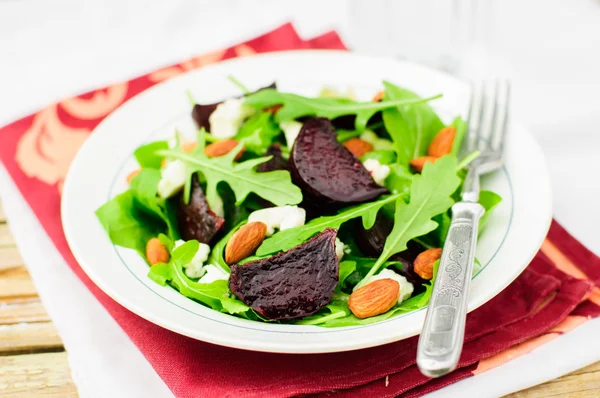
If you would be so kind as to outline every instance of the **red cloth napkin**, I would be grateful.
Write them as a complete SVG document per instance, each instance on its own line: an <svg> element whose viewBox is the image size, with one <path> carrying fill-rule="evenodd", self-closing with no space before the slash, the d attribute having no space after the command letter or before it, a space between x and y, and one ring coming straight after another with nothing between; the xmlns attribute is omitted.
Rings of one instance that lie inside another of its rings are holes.
<svg viewBox="0 0 600 398"><path fill-rule="evenodd" d="M337 34L331 32L308 41L301 40L291 25L287 24L269 33L242 44L200 56L131 80L60 101L0 129L0 158L28 203L71 268L118 322L177 397L218 397L289 396L301 394L317 394L378 397L419 396L464 378L478 374L526 352L600 314L600 259L587 250L555 222L542 249L528 268L506 289L492 300L468 316L465 347L458 370L445 377L432 380L421 375L415 365L416 337L379 347L350 352L318 355L287 355L251 352L217 346L187 338L161 328L133 314L108 297L85 275L68 248L62 229L59 211L62 183L70 162L77 150L96 125L123 102L156 83L181 73L224 59L270 51L309 48L345 49Z"/></svg>

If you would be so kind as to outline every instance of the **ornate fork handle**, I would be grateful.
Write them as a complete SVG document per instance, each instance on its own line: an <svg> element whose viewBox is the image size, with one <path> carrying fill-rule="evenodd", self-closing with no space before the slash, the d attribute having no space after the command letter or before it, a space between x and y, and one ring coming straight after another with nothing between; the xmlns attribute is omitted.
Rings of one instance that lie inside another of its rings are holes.
<svg viewBox="0 0 600 398"><path fill-rule="evenodd" d="M452 205L452 221L444 247L437 274L422 333L420 337L417 355L417 362L422 372L431 378L443 375L453 370L457 366L463 345L465 322L467 310L467 299L468 287L472 274L479 221L484 212L483 207L477 203L463 201Z"/></svg>

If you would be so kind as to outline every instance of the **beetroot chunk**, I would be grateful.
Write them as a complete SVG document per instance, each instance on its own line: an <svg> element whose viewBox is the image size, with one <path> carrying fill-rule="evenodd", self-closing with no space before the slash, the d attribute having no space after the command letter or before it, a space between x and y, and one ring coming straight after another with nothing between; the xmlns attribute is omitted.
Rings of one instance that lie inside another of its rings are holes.
<svg viewBox="0 0 600 398"><path fill-rule="evenodd" d="M190 240L195 239L203 243L209 244L224 224L225 220L214 213L209 206L204 193L196 175L193 176L190 198L188 204L184 203L182 195L178 205L177 212L178 225L180 234L183 240Z"/></svg>
<svg viewBox="0 0 600 398"><path fill-rule="evenodd" d="M339 262L335 252L335 242L337 231L333 229L327 229L307 242L289 250L271 257L231 267L230 288L233 293L258 313L269 319L276 320L287 320L299 318L313 314L331 301L334 290L338 282Z"/></svg>
<svg viewBox="0 0 600 398"><path fill-rule="evenodd" d="M293 180L310 198L315 205L321 206L359 203L372 200L383 194L388 193L387 189L376 184L370 174L358 160L342 145L337 142L336 135L329 120L324 118L311 118L305 121L292 149L290 160Z"/></svg>
<svg viewBox="0 0 600 398"><path fill-rule="evenodd" d="M273 156L270 160L264 163L259 164L256 170L259 172L268 172L278 170L289 170L288 161L283 157L280 144L272 144L267 150L264 156Z"/></svg>

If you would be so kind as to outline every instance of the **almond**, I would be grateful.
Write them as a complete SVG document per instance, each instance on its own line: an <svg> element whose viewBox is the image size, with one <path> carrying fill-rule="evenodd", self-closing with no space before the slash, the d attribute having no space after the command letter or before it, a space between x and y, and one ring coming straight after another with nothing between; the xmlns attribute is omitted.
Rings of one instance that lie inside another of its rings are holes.
<svg viewBox="0 0 600 398"><path fill-rule="evenodd" d="M205 147L205 152L206 156L211 157L216 157L223 156L227 154L237 146L238 142L231 139L226 140L218 141L211 144ZM242 150L236 156L235 160L239 160L242 155L244 151L243 147Z"/></svg>
<svg viewBox="0 0 600 398"><path fill-rule="evenodd" d="M372 102L379 102L383 100L384 96L384 91L380 91L372 98Z"/></svg>
<svg viewBox="0 0 600 398"><path fill-rule="evenodd" d="M251 222L246 224L233 234L227 243L225 251L225 260L227 264L233 264L253 254L266 237L267 228L266 224L259 222Z"/></svg>
<svg viewBox="0 0 600 398"><path fill-rule="evenodd" d="M186 141L181 144L181 149L182 147L183 152L189 153L193 151L196 147L197 146L197 142L195 141Z"/></svg>
<svg viewBox="0 0 600 398"><path fill-rule="evenodd" d="M435 157L441 157L450 153L451 153L456 132L456 128L452 126L448 126L439 131L430 144L428 150L428 155Z"/></svg>
<svg viewBox="0 0 600 398"><path fill-rule="evenodd" d="M436 261L440 259L442 254L442 248L433 248L424 251L419 254L416 258L414 262L414 270L417 275L426 280L431 280L433 276L433 267Z"/></svg>
<svg viewBox="0 0 600 398"><path fill-rule="evenodd" d="M146 255L148 262L152 265L159 263L166 263L170 260L170 255L168 250L166 246L157 238L152 238L147 242L146 249Z"/></svg>
<svg viewBox="0 0 600 398"><path fill-rule="evenodd" d="M421 173L424 167L425 163L430 162L430 163L434 163L437 159L436 157L428 156L421 156L423 157L416 158L410 161L409 163L413 170L418 173Z"/></svg>
<svg viewBox="0 0 600 398"><path fill-rule="evenodd" d="M372 144L359 138L355 137L345 141L343 145L357 158L361 157L368 152L372 152L373 148Z"/></svg>
<svg viewBox="0 0 600 398"><path fill-rule="evenodd" d="M400 286L398 282L392 279L380 279L366 285L356 290L349 296L348 307L356 317L363 319L385 313L393 307L398 301L400 293Z"/></svg>
<svg viewBox="0 0 600 398"><path fill-rule="evenodd" d="M126 178L127 183L130 184L134 177L136 177L141 171L141 169L136 169L128 174Z"/></svg>

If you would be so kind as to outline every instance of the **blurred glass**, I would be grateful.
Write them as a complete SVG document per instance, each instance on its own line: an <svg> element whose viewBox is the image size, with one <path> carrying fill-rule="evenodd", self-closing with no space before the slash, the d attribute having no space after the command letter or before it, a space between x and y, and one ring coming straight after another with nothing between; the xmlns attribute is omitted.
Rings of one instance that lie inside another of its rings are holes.
<svg viewBox="0 0 600 398"><path fill-rule="evenodd" d="M349 37L352 48L356 51L374 55L395 57L420 63L459 75L467 55L475 53L484 48L489 32L490 0L349 0Z"/></svg>

